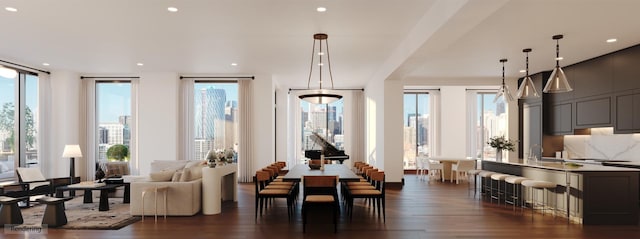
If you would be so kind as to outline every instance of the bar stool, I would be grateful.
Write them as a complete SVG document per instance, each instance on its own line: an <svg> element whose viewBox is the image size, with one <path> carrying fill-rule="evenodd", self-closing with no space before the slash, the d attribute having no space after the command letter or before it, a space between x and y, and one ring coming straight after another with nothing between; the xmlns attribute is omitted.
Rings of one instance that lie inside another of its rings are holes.
<svg viewBox="0 0 640 239"><path fill-rule="evenodd" d="M480 172L482 172L482 170L476 169L472 169L467 172L468 174L469 175L473 177L474 181L474 190L473 188L474 194L474 198L476 197L477 191L478 190L477 185L477 177ZM471 185L472 184L469 184L469 188ZM470 192L470 189L469 190Z"/></svg>
<svg viewBox="0 0 640 239"><path fill-rule="evenodd" d="M491 203L495 198L498 202L498 204L501 204L501 199L504 199L503 195L505 194L505 185L504 187L505 178L512 176L507 174L495 173L490 176L491 180L490 182L491 186L491 196L490 194ZM492 187L494 182L496 183L496 187Z"/></svg>
<svg viewBox="0 0 640 239"><path fill-rule="evenodd" d="M533 215L535 208L536 203L535 201L537 196L536 194L537 190L543 190L543 200L541 206L542 206L543 216L546 209L546 201L547 197L545 192L548 190L553 190L554 196L555 196L554 201L554 205L553 210L555 211L555 205L557 198L556 190L557 184L551 182L538 180L525 180L521 182L522 186L531 188L530 193L532 213L532 222L533 220ZM555 218L555 212L554 213Z"/></svg>
<svg viewBox="0 0 640 239"><path fill-rule="evenodd" d="M161 186L157 187L153 187L145 188L142 192L142 200L141 204L142 208L142 221L144 221L144 210L145 212L144 201L145 195L148 193L154 193L154 205L154 210L155 222L157 222L157 207L158 193L162 193L163 194L164 204L164 218L166 221L167 209L167 195L168 187L166 186Z"/></svg>
<svg viewBox="0 0 640 239"><path fill-rule="evenodd" d="M492 189L491 188L491 181L490 179L491 175L496 174L496 172L489 171L485 171L483 170L478 174L481 178L481 194L488 192L490 193L487 195L490 195Z"/></svg>
<svg viewBox="0 0 640 239"><path fill-rule="evenodd" d="M513 204L513 210L515 213L515 208L518 203L521 208L522 208L523 204L521 197L522 192L521 187L521 183L525 180L529 180L528 178L517 176L512 176L505 178L505 192L507 188L508 188L506 184L511 184L512 188L511 192L506 191L505 203L508 203Z"/></svg>

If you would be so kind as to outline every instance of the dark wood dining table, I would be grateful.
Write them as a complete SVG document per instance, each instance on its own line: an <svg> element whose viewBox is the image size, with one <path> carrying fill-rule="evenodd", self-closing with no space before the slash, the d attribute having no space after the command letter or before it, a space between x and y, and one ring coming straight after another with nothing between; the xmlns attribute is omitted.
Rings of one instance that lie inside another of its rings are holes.
<svg viewBox="0 0 640 239"><path fill-rule="evenodd" d="M286 175L284 175L283 181L293 181L297 182L301 181L303 176L318 176L322 175L329 176L338 176L340 182L359 181L360 177L358 176L350 169L345 165L341 164L324 164L324 170L316 169L312 169L306 164L299 164L290 169Z"/></svg>

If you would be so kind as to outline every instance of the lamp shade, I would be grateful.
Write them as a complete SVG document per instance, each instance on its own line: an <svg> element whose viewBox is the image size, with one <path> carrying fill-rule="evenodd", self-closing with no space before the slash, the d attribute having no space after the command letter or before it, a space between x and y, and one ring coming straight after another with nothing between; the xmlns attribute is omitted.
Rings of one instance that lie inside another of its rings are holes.
<svg viewBox="0 0 640 239"><path fill-rule="evenodd" d="M540 96L537 90L536 89L534 84L531 78L527 76L527 77L524 78L522 83L517 93L518 98L523 99L528 99L539 98Z"/></svg>
<svg viewBox="0 0 640 239"><path fill-rule="evenodd" d="M329 104L339 100L343 97L340 95L330 93L324 90L311 90L299 96L300 99L308 102L314 104Z"/></svg>
<svg viewBox="0 0 640 239"><path fill-rule="evenodd" d="M82 153L79 145L65 145L64 151L63 152L62 157L67 158L69 158L82 157Z"/></svg>
<svg viewBox="0 0 640 239"><path fill-rule="evenodd" d="M569 84L565 74L562 69L558 66L557 65L554 69L543 90L543 92L548 93L558 93L569 92L573 90Z"/></svg>

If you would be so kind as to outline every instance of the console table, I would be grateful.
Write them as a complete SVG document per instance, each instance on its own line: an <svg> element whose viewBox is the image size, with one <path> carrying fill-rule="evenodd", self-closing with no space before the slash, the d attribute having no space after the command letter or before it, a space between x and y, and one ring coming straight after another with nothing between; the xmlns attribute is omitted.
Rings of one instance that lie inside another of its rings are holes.
<svg viewBox="0 0 640 239"><path fill-rule="evenodd" d="M237 203L237 164L228 164L223 166L218 166L214 168L205 167L202 169L203 207L203 214L208 215L221 214L221 206L222 200L232 200Z"/></svg>

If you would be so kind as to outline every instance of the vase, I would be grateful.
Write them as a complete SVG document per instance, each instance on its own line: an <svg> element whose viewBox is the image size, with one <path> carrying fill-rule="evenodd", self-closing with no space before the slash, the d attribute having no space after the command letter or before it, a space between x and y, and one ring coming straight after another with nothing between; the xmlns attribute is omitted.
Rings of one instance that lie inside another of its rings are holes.
<svg viewBox="0 0 640 239"><path fill-rule="evenodd" d="M502 156L503 152L502 149L496 148L496 162L502 162Z"/></svg>

